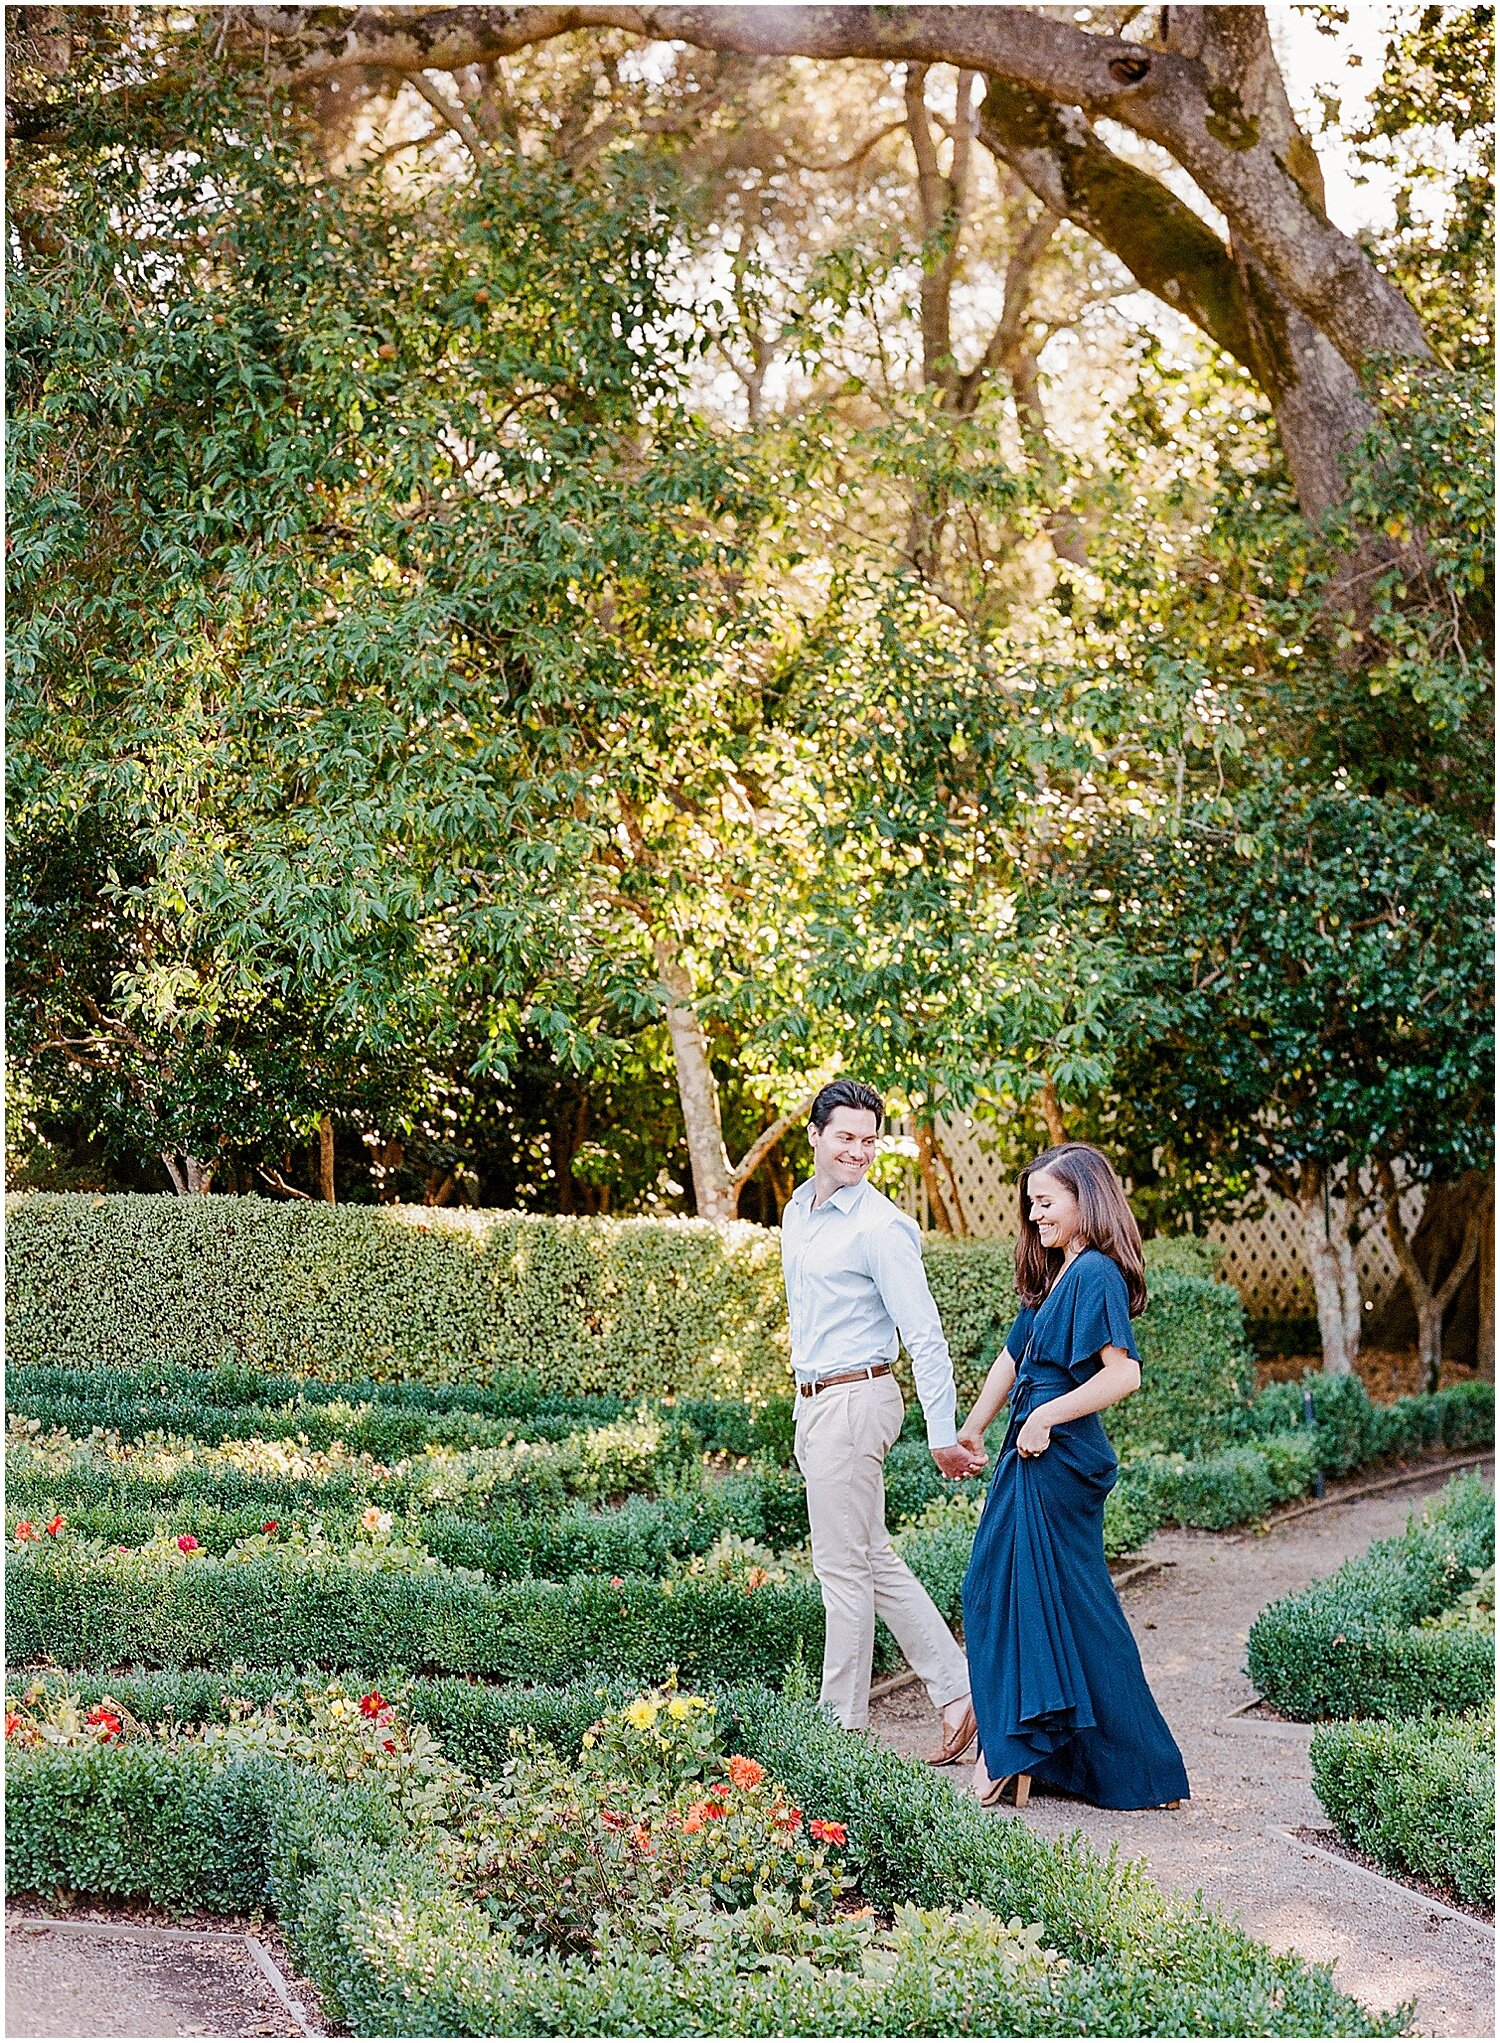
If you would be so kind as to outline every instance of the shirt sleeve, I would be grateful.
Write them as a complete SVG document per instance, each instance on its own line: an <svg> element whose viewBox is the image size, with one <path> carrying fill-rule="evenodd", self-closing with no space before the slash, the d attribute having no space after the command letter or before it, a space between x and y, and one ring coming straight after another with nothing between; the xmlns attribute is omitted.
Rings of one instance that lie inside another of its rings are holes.
<svg viewBox="0 0 1500 2043"><path fill-rule="evenodd" d="M903 1215L872 1231L868 1239L869 1270L884 1305L912 1359L915 1386L926 1421L928 1443L933 1449L957 1444L955 1383L949 1350L925 1273L918 1230L912 1221Z"/></svg>

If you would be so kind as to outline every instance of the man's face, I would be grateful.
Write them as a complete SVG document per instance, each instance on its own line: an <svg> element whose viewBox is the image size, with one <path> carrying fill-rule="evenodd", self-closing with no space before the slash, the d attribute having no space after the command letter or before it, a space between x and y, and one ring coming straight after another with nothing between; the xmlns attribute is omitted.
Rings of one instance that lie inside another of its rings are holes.
<svg viewBox="0 0 1500 2043"><path fill-rule="evenodd" d="M816 1171L820 1176L841 1186L855 1185L864 1178L876 1156L879 1134L876 1117L872 1111L840 1106L835 1109L822 1131L810 1125L808 1133Z"/></svg>

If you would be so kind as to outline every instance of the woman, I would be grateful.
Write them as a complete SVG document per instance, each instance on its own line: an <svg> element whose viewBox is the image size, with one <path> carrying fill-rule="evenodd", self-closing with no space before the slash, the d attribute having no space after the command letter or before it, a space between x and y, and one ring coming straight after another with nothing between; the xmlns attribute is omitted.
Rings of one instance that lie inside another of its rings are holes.
<svg viewBox="0 0 1500 2043"><path fill-rule="evenodd" d="M1141 1370L1129 1323L1147 1304L1140 1236L1119 1181L1104 1155L1087 1144L1069 1143L1047 1150L1023 1171L1020 1183L1021 1229L1016 1251L1017 1290L1023 1307L958 1438L982 1458L984 1432L1009 1397L1010 1423L988 1494L963 1589L965 1632L980 1756L975 1778L980 1798L993 1806L1011 1782L1021 1807L1034 1777L1105 1808L1174 1807L1189 1791L1181 1755L1152 1697L1105 1561L1101 1529L1105 1500L1117 1477L1116 1459L1097 1414L1138 1389Z"/></svg>

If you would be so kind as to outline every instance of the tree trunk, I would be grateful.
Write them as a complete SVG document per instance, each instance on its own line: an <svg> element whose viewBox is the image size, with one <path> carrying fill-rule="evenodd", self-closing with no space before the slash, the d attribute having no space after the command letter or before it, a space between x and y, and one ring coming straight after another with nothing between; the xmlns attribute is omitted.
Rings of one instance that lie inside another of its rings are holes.
<svg viewBox="0 0 1500 2043"><path fill-rule="evenodd" d="M335 1156L334 1133L331 1115L325 1111L320 1118L318 1126L319 1150L319 1189L322 1202L335 1204L335 1181L334 1176Z"/></svg>
<svg viewBox="0 0 1500 2043"><path fill-rule="evenodd" d="M950 1208L938 1170L932 1124L917 1118L913 1123L923 1184L927 1194L932 1217L939 1231L956 1236L964 1231Z"/></svg>
<svg viewBox="0 0 1500 2043"><path fill-rule="evenodd" d="M1361 1328L1361 1304L1351 1225L1353 1217L1347 1195L1333 1191L1323 1166L1306 1162L1298 1175L1297 1202L1301 1213L1304 1245L1316 1299L1324 1372L1334 1376L1351 1374L1358 1360Z"/></svg>
<svg viewBox="0 0 1500 2043"><path fill-rule="evenodd" d="M1476 1351L1476 1369L1479 1377L1490 1382L1495 1381L1495 1178L1492 1170L1487 1175L1481 1214L1478 1265L1478 1321Z"/></svg>
<svg viewBox="0 0 1500 2043"><path fill-rule="evenodd" d="M1049 1071L1045 1074L1039 1097L1050 1145L1057 1148L1069 1140L1063 1112L1052 1075Z"/></svg>
<svg viewBox="0 0 1500 2043"><path fill-rule="evenodd" d="M665 937L656 936L655 949L658 977L665 994L665 1016L670 1036L699 1217L724 1221L735 1217L738 1189L724 1142L718 1086L711 1067L706 1039L695 1008L691 978Z"/></svg>
<svg viewBox="0 0 1500 2043"><path fill-rule="evenodd" d="M1440 1379L1445 1314L1457 1290L1479 1255L1481 1235L1488 1215L1479 1179L1475 1178L1462 1241L1447 1273L1440 1278L1436 1269L1430 1275L1423 1270L1400 1214L1400 1193L1392 1166L1383 1161L1377 1170L1384 1201L1384 1219L1387 1232L1409 1290L1417 1319L1419 1370L1422 1383L1429 1392L1437 1391Z"/></svg>
<svg viewBox="0 0 1500 2043"><path fill-rule="evenodd" d="M177 1196L205 1196L210 1192L212 1179L217 1166L217 1160L205 1161L191 1154L162 1150L161 1155Z"/></svg>

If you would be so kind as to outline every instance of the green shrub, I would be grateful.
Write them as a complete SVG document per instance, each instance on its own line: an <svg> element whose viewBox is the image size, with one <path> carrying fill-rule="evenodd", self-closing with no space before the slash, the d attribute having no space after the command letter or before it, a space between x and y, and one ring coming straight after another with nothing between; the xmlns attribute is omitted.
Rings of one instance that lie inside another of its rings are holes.
<svg viewBox="0 0 1500 2043"><path fill-rule="evenodd" d="M1493 1906L1495 1895L1494 1707L1469 1717L1398 1722L1356 1722L1318 1725L1310 1748L1313 1787L1343 1840L1399 1876L1405 1874L1447 1890L1463 1902Z"/></svg>
<svg viewBox="0 0 1500 2043"><path fill-rule="evenodd" d="M1413 1716L1432 1710L1454 1713L1483 1705L1494 1695L1493 1639L1477 1629L1422 1629L1422 1622L1455 1603L1472 1584L1471 1570L1494 1562L1493 1494L1475 1478L1449 1483L1439 1498L1398 1537L1376 1543L1336 1573L1268 1606L1255 1620L1248 1638L1248 1670L1260 1693L1287 1714L1300 1718Z"/></svg>
<svg viewBox="0 0 1500 2043"><path fill-rule="evenodd" d="M244 1914L265 1900L265 1819L268 1802L284 1787L284 1767L255 1758L217 1767L201 1752L130 1746L8 1751L6 1773L6 1845L8 1891L46 1894L59 1887L122 1899L150 1899L166 1907Z"/></svg>
<svg viewBox="0 0 1500 2043"><path fill-rule="evenodd" d="M1311 1372L1299 1383L1272 1384L1235 1417L1231 1430L1254 1439L1301 1428L1314 1443L1320 1469L1336 1476L1381 1458L1442 1446L1453 1448L1494 1443L1495 1388L1488 1383L1452 1385L1436 1393L1410 1396L1383 1406L1372 1401L1358 1376L1333 1377ZM1315 1423L1310 1430L1304 1424L1304 1391L1311 1394Z"/></svg>
<svg viewBox="0 0 1500 2043"><path fill-rule="evenodd" d="M772 1229L684 1220L610 1220L219 1198L26 1193L8 1199L7 1321L10 1357L30 1367L189 1367L203 1359L272 1372L468 1384L540 1382L549 1393L732 1399L778 1407L777 1433L754 1444L785 1447L789 1369L778 1238ZM1213 1417L1248 1394L1248 1356L1237 1294L1210 1281L1205 1244L1152 1241L1146 1251L1154 1303L1139 1328L1147 1378L1119 1437L1174 1449L1195 1446ZM927 1262L963 1396L972 1396L1016 1310L1009 1244L928 1237Z"/></svg>
<svg viewBox="0 0 1500 2043"><path fill-rule="evenodd" d="M85 1434L97 1425L132 1440L156 1432L186 1434L208 1442L255 1437L303 1438L315 1448L340 1439L347 1447L390 1461L429 1445L490 1445L509 1434L530 1439L555 1439L625 1418L641 1403L610 1395L545 1396L533 1377L501 1374L491 1387L328 1380L264 1375L239 1367L71 1368L10 1366L6 1374L9 1413L35 1417L44 1428ZM778 1432L767 1411L729 1398L647 1400L651 1411L690 1426L708 1451L743 1456L764 1452Z"/></svg>
<svg viewBox="0 0 1500 2043"><path fill-rule="evenodd" d="M651 1681L675 1664L691 1679L727 1681L780 1675L799 1652L815 1661L822 1653L823 1613L816 1585L806 1579L767 1585L752 1593L733 1583L693 1578L664 1584L652 1578L587 1576L566 1582L475 1583L444 1570L429 1574L381 1573L335 1566L312 1573L291 1570L273 1557L230 1566L197 1554L190 1565L150 1570L80 1566L61 1553L28 1553L13 1560L8 1587L7 1648L17 1661L83 1666L141 1665L175 1667L284 1664L356 1670L378 1677L394 1669L470 1674L511 1680L557 1682L585 1668Z"/></svg>
<svg viewBox="0 0 1500 2043"><path fill-rule="evenodd" d="M840 1731L816 1710L758 1689L719 1698L726 1732L809 1807L841 1811L864 1898L898 1919L874 1944L875 1962L843 1971L795 1957L760 1957L754 1942L774 1925L765 1910L742 1930L731 1917L701 1946L688 1931L686 1962L671 1962L672 1927L664 1923L639 1943L607 1945L599 1962L523 1959L499 1946L483 1915L446 1881L436 1860L400 1840L391 1804L376 1788L341 1788L271 1760L246 1767L235 1799L228 1776L198 1754L141 1753L135 1765L197 1772L199 1792L176 1802L175 1853L189 1865L231 1844L240 1907L260 1881L330 2012L358 2034L624 2034L1397 2035L1402 2016L1374 2017L1333 1986L1329 1972L1271 1952L1192 1898L1162 1893L1135 1863L1074 1838L1054 1846L1023 1825L997 1823L925 1768ZM172 1867L133 1849L136 1824L167 1826L142 1796L111 1793L128 1750L25 1754L8 1779L8 1813L33 1878L88 1890L87 1874L101 1864L120 1891L153 1900L159 1867L174 1894L182 1889ZM543 1719L576 1725L573 1748L599 1702L575 1688L552 1696L470 1691L484 1754L496 1749L498 1721L522 1705ZM1035 1939L1000 1929L1012 1917L1035 1923L1070 1963L1048 1965ZM85 1783L82 1793L40 1792L37 1758ZM448 1757L472 1767L455 1722Z"/></svg>

